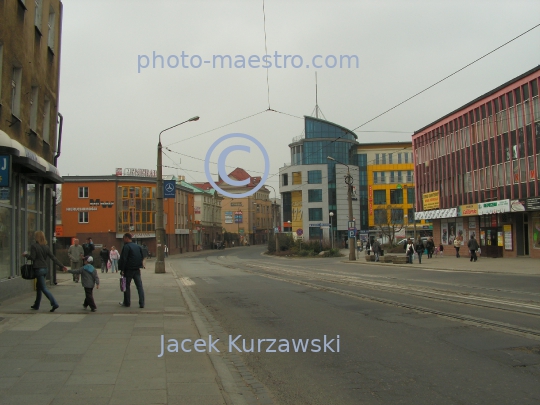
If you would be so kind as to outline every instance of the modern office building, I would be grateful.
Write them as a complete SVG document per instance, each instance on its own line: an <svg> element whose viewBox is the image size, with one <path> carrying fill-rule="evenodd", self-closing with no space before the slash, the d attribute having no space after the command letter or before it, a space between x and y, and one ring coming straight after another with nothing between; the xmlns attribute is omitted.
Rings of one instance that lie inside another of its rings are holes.
<svg viewBox="0 0 540 405"><path fill-rule="evenodd" d="M464 246L471 235L475 235L481 245L482 255L497 257L531 256L540 258L540 191L539 187L540 143L540 110L538 93L540 70L538 66L479 97L415 132L412 139L415 164L417 219L433 219L435 242L451 245L456 237L464 239Z"/></svg>
<svg viewBox="0 0 540 405"><path fill-rule="evenodd" d="M0 1L0 297L6 298L33 290L33 284L21 279L19 271L23 261L22 254L34 240L33 234L37 230L43 230L49 243L53 244L55 184L62 181L56 166L59 150L57 133L62 11L62 3L58 0L47 0L25 1Z"/></svg>
<svg viewBox="0 0 540 405"><path fill-rule="evenodd" d="M356 220L360 221L359 187L363 178L365 191L367 198L367 186L366 167L359 160L360 156L356 153L357 137L352 131L331 122L317 118L304 116L304 135L296 138L289 145L292 163L279 169L280 183L279 190L281 195L283 231L303 233L303 239L330 241L330 235L335 235L337 242L346 239L348 224L347 186L344 181L348 170L353 178L354 193L353 200L353 215Z"/></svg>

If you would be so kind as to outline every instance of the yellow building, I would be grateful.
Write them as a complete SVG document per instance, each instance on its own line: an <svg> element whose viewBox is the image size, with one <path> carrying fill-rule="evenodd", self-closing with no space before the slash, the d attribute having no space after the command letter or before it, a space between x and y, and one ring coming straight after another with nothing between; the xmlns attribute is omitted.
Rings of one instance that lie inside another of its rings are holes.
<svg viewBox="0 0 540 405"><path fill-rule="evenodd" d="M385 143L360 144L357 148L357 153L365 155L367 174L367 214L369 229L372 234L381 233L388 238L392 232L394 239L401 239L407 236L413 236L415 201L413 172L414 168L411 142L391 142ZM422 221L417 221L417 235L429 234L430 226Z"/></svg>

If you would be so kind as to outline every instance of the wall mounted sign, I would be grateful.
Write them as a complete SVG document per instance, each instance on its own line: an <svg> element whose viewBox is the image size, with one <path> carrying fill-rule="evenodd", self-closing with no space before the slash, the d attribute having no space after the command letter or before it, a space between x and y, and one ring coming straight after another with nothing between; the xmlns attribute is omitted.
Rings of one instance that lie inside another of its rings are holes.
<svg viewBox="0 0 540 405"><path fill-rule="evenodd" d="M174 180L164 180L163 183L163 194L164 192L163 198L167 199L170 198L175 198L176 190L176 181Z"/></svg>
<svg viewBox="0 0 540 405"><path fill-rule="evenodd" d="M463 216L474 216L478 215L478 204L468 204L466 205L461 205L457 207L457 215L458 217Z"/></svg>
<svg viewBox="0 0 540 405"><path fill-rule="evenodd" d="M121 169L123 168L117 168L116 171L116 176L127 176L142 177L157 178L157 172L155 169L151 170L147 169L129 168Z"/></svg>
<svg viewBox="0 0 540 405"><path fill-rule="evenodd" d="M482 203L478 203L478 215L485 215L501 213L510 212L510 199L502 200Z"/></svg>
<svg viewBox="0 0 540 405"><path fill-rule="evenodd" d="M10 187L10 178L11 164L11 160L9 155L2 155L4 156L0 156L0 187Z"/></svg>
<svg viewBox="0 0 540 405"><path fill-rule="evenodd" d="M423 209L425 210L429 210L438 209L439 207L439 191L433 191L435 192L425 193L422 195L423 203Z"/></svg>

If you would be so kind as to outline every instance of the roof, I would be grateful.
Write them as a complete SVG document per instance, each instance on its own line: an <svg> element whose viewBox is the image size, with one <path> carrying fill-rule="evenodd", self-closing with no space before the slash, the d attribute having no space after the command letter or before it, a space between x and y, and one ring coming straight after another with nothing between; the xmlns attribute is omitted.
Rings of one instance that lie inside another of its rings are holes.
<svg viewBox="0 0 540 405"><path fill-rule="evenodd" d="M415 135L434 125L443 120L455 114L460 111L465 109L490 96L498 92L516 82L521 80L526 77L540 70L540 64L538 66L518 76L490 91L475 99L471 101L459 108L451 112L429 124L414 132L414 136Z"/></svg>
<svg viewBox="0 0 540 405"><path fill-rule="evenodd" d="M332 125L337 127L354 136L357 141L358 137L353 131L352 131L342 126L332 122L318 118L313 117L309 116L304 116L305 119L309 119Z"/></svg>

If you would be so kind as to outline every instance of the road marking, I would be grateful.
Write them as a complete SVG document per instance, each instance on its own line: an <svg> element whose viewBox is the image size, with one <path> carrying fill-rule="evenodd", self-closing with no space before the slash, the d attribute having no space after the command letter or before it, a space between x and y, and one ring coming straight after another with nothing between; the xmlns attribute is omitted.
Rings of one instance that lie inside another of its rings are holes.
<svg viewBox="0 0 540 405"><path fill-rule="evenodd" d="M182 277L181 279L180 277L180 282L185 286L190 286L195 285L195 281L194 283L189 277Z"/></svg>

